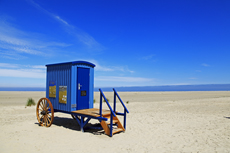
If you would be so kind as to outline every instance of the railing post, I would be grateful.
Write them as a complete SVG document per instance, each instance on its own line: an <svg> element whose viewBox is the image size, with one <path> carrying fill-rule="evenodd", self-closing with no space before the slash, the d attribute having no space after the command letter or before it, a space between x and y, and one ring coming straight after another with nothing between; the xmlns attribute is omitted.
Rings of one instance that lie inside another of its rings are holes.
<svg viewBox="0 0 230 153"><path fill-rule="evenodd" d="M111 112L110 121L110 137L112 137L113 127L113 114Z"/></svg>
<svg viewBox="0 0 230 153"><path fill-rule="evenodd" d="M125 130L126 128L126 110L124 108L124 124L123 125Z"/></svg>
<svg viewBox="0 0 230 153"><path fill-rule="evenodd" d="M99 109L100 113L100 117L102 117L102 94L100 90L100 111Z"/></svg>
<svg viewBox="0 0 230 153"><path fill-rule="evenodd" d="M84 127L83 125L84 123L84 118L82 116L81 118L81 123L80 127L82 132L84 132L83 126Z"/></svg>
<svg viewBox="0 0 230 153"><path fill-rule="evenodd" d="M116 114L116 94L114 90L114 111Z"/></svg>

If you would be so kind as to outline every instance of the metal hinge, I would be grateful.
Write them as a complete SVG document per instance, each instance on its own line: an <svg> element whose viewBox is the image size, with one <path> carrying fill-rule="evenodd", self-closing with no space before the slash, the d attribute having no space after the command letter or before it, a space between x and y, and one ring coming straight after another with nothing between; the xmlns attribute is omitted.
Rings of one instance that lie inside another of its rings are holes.
<svg viewBox="0 0 230 153"><path fill-rule="evenodd" d="M76 108L76 104L72 104L71 107L72 108Z"/></svg>

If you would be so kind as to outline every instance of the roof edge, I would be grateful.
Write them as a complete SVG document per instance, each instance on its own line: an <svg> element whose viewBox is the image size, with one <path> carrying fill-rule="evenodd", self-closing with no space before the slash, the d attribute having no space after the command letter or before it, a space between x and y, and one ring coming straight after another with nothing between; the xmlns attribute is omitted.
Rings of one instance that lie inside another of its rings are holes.
<svg viewBox="0 0 230 153"><path fill-rule="evenodd" d="M96 65L92 63L85 61L71 61L73 62L68 62L58 63L52 64L48 64L45 66L50 66L63 65L68 64L77 65L82 64L83 65L87 65L94 68Z"/></svg>

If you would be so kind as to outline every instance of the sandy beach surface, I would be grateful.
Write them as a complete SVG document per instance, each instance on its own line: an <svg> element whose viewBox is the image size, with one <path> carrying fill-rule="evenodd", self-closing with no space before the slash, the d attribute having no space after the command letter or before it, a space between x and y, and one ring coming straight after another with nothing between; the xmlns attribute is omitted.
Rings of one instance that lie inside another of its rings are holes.
<svg viewBox="0 0 230 153"><path fill-rule="evenodd" d="M127 116L127 131L116 134L112 137L107 136L102 131L88 130L81 132L78 124L69 114L59 113L55 113L54 121L50 128L39 126L36 116L36 106L28 107L24 107L28 98L32 98L37 102L40 98L45 96L45 92L6 92L2 91L0 94L0 153L11 152L49 152L53 153L76 152L118 152L151 152L156 153L167 152L200 152L211 153L213 152L226 153L230 152L230 91L189 92L119 92L120 96L125 103L128 101L127 107L130 112ZM95 108L99 108L99 92L94 92L96 102L94 105ZM113 101L113 92L104 92L112 104ZM124 112L119 102L117 105L118 111ZM90 120L91 124L100 123L96 120ZM105 102L102 107L106 108Z"/></svg>

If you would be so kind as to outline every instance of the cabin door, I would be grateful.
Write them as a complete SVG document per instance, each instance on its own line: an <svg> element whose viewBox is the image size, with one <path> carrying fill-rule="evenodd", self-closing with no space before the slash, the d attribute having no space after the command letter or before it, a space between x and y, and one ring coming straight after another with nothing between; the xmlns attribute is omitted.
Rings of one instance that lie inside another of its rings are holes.
<svg viewBox="0 0 230 153"><path fill-rule="evenodd" d="M82 68L78 67L77 70L77 110L84 109L89 109L89 83L90 77L89 79L90 72L89 68Z"/></svg>

